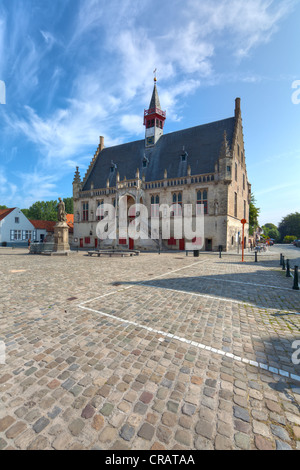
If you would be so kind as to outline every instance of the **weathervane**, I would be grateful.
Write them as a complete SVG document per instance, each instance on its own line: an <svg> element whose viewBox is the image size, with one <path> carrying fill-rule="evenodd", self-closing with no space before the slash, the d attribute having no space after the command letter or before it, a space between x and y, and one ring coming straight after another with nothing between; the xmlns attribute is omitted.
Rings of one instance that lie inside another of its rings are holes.
<svg viewBox="0 0 300 470"><path fill-rule="evenodd" d="M154 82L158 81L157 80L156 74L157 68L155 68L153 72L154 76Z"/></svg>

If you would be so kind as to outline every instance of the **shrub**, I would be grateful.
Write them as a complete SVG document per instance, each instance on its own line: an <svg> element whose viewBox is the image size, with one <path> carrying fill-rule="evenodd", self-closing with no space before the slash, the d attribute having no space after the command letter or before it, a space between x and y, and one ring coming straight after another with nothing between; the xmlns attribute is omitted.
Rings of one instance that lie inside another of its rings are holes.
<svg viewBox="0 0 300 470"><path fill-rule="evenodd" d="M285 236L283 240L283 244L284 243L288 244L293 242L293 241L297 239L297 237L296 236L288 235L289 236Z"/></svg>

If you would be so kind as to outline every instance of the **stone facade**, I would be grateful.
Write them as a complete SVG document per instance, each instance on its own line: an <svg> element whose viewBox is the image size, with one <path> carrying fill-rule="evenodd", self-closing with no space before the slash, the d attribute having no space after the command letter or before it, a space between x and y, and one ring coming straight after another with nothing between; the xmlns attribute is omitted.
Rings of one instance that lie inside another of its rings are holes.
<svg viewBox="0 0 300 470"><path fill-rule="evenodd" d="M221 244L224 251L236 249L242 238L242 219L249 220L249 207L251 192L251 186L248 181L246 168L240 100L238 97L235 102L235 115L230 119L165 135L159 128L160 136L150 150L146 140L150 130L146 129L144 145L141 141L105 149L104 138L100 137L100 144L82 181L77 167L73 183L74 213L74 244L86 248L99 247L99 241L96 234L96 227L98 222L97 207L103 203L114 204L117 209L119 198L126 196L128 207L135 203L141 202L146 206L150 217L151 211L151 203L167 204L171 206L174 202L193 205L193 215L196 216L196 203L203 203L205 209L203 251L217 251ZM139 249L185 249L186 240L173 240L172 226L169 240L161 240L161 234L154 240L138 240L122 239L101 241L100 246L121 244ZM157 115L160 111L153 101L157 94L155 83L151 104ZM177 176L173 172L174 165L167 155L166 148L178 166ZM245 248L248 243L248 223L245 223ZM141 153L133 172L133 167L137 152ZM103 173L108 176L104 186ZM126 159L126 171L121 169ZM165 163L165 169L159 173L157 168L163 169ZM201 143L196 145L196 138Z"/></svg>

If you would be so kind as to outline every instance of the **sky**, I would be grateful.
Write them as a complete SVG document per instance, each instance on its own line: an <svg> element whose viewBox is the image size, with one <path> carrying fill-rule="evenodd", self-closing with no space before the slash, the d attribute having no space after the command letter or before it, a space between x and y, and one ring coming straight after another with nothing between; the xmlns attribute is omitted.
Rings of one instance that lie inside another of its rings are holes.
<svg viewBox="0 0 300 470"><path fill-rule="evenodd" d="M241 103L247 172L260 213L259 222L278 224L286 215L300 210L300 1L295 0L152 0L16 0L0 0L0 205L24 208L39 200L44 201L72 196L72 183L77 165L83 177L98 146L100 135L105 137L105 147L144 138L143 113L150 103L153 86L153 71L157 68L157 85L161 106L167 113L164 133L170 132L231 117L234 113L235 97L241 97Z"/></svg>

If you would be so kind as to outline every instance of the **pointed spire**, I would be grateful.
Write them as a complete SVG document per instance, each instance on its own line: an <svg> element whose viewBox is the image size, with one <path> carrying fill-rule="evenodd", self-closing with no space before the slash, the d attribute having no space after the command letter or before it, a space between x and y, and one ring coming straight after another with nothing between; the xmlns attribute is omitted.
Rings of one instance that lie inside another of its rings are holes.
<svg viewBox="0 0 300 470"><path fill-rule="evenodd" d="M153 92L149 107L149 109L151 109L156 108L161 109L161 107L158 94L156 85L156 81L155 80L154 85Z"/></svg>
<svg viewBox="0 0 300 470"><path fill-rule="evenodd" d="M77 165L74 177L73 183L81 183L81 179L79 171L79 167Z"/></svg>

